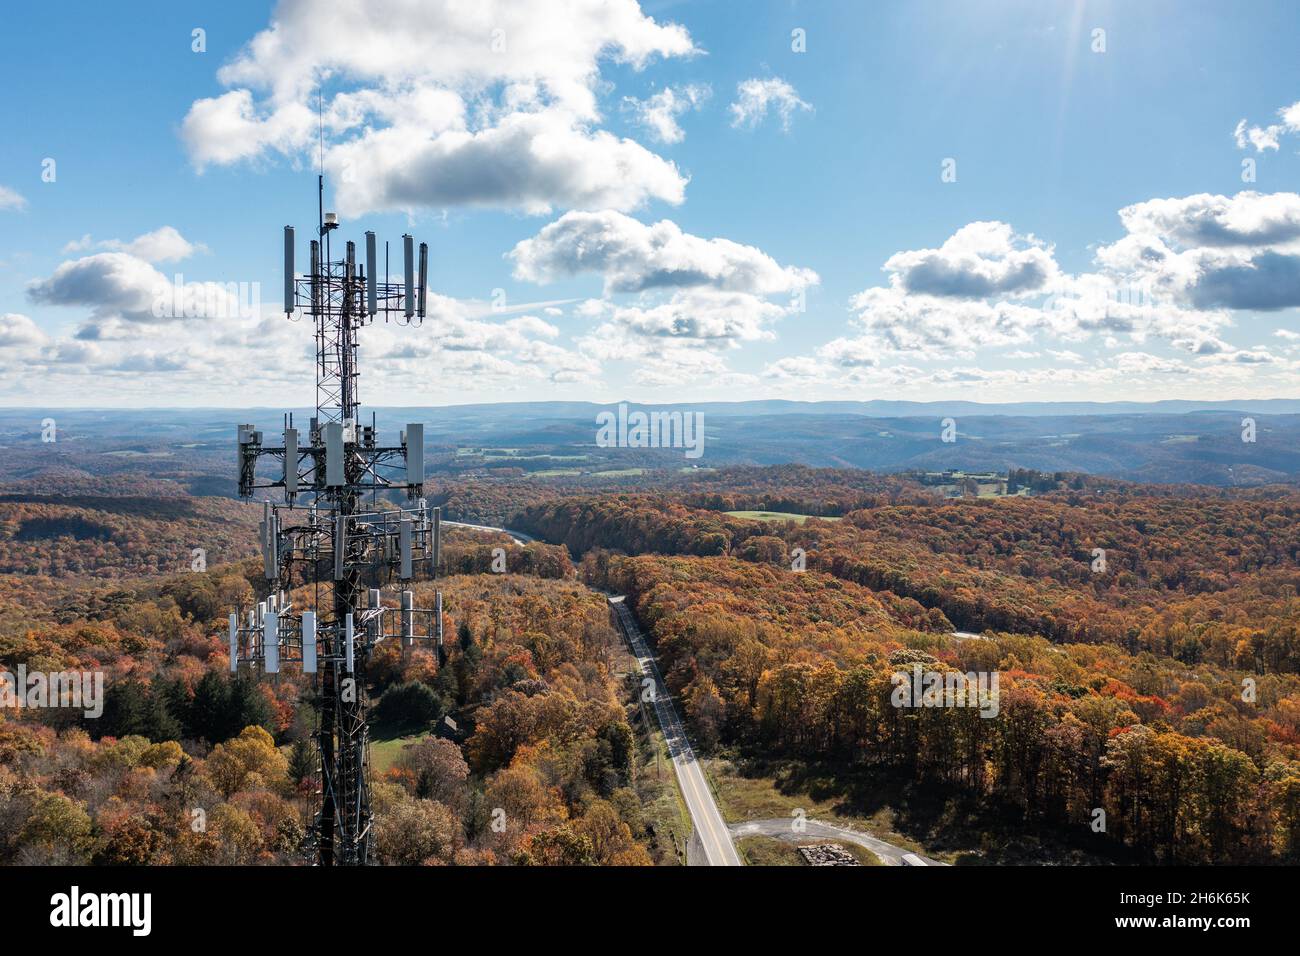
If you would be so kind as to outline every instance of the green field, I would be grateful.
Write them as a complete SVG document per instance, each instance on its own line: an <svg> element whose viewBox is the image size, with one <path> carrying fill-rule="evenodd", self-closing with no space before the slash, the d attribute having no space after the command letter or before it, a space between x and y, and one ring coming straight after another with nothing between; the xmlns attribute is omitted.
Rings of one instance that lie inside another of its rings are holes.
<svg viewBox="0 0 1300 956"><path fill-rule="evenodd" d="M728 516L751 520L774 521L790 521L801 524L812 518L828 521L840 521L840 517L828 517L782 512L742 510L725 512Z"/></svg>
<svg viewBox="0 0 1300 956"><path fill-rule="evenodd" d="M370 747L370 756L372 769L378 775L385 774L396 762L405 746L415 743L433 735L426 733L419 733L412 735L380 740L372 740Z"/></svg>

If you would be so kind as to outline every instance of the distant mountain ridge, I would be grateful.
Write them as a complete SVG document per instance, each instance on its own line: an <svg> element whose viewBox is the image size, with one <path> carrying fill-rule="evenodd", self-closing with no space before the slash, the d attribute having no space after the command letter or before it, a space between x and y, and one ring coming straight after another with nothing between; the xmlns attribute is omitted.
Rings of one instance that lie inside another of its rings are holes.
<svg viewBox="0 0 1300 956"><path fill-rule="evenodd" d="M983 403L963 400L926 402L878 399L858 401L802 401L782 399L662 403L619 400L608 402L560 401L479 403L433 406L365 406L366 410L397 420L399 412L419 412L427 416L521 414L554 418L593 417L600 411L613 410L622 402L635 409L665 409L697 411L718 416L743 416L801 414L855 415L881 418L972 415L1026 417L1087 415L1180 414L1221 411L1271 415L1300 414L1300 398L1254 398L1227 400L1163 400L1151 402L1117 401ZM117 417L147 417L152 413L203 414L226 412L232 414L273 412L278 416L286 409L263 407L172 407L108 409L88 407L59 409L80 414L95 413ZM19 414L30 418L29 408L0 408L0 421ZM287 409L297 416L311 416L310 408Z"/></svg>
<svg viewBox="0 0 1300 956"><path fill-rule="evenodd" d="M632 409L703 413L705 438L703 459L685 459L682 448L606 447L598 441L598 414L616 409L619 403L537 402L373 409L382 440L394 440L405 422L424 422L429 468L447 475L632 476L645 471L787 463L879 471L1031 468L1049 472L1081 472L1145 482L1257 485L1300 480L1300 398L1222 401L1008 403L875 401L800 402L785 400L627 405ZM236 424L251 421L274 441L284 421L282 410L246 409L62 410L0 409L0 481L21 481L39 475L62 486L122 475L175 479L196 493L230 493ZM58 443L41 442L41 420L46 413L58 419ZM312 411L292 411L298 428L305 427ZM944 420L954 420L951 441L944 440Z"/></svg>

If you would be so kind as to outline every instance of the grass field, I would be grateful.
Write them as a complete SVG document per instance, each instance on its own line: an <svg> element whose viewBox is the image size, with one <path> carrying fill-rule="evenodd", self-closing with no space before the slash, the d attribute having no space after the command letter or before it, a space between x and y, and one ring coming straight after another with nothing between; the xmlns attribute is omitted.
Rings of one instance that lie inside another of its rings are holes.
<svg viewBox="0 0 1300 956"><path fill-rule="evenodd" d="M783 781L767 776L748 775L741 772L731 760L710 758L704 763L715 788L721 813L728 823L767 819L791 818L795 810L802 810L808 818L850 827L915 852L926 852L918 843L895 830L895 815L892 806L883 806L868 814L845 812L843 795L832 786L815 778ZM945 855L930 853L941 860ZM812 840L807 842L832 842Z"/></svg>
<svg viewBox="0 0 1300 956"><path fill-rule="evenodd" d="M840 521L840 517L826 517L782 512L742 510L743 511L727 511L727 515L743 519L769 521L789 521L799 524L806 522L810 518L828 521Z"/></svg>
<svg viewBox="0 0 1300 956"><path fill-rule="evenodd" d="M384 774L396 763L403 749L406 745L415 743L433 735L426 733L419 733L413 735L383 739L373 739L370 746L370 756L372 769L378 775Z"/></svg>

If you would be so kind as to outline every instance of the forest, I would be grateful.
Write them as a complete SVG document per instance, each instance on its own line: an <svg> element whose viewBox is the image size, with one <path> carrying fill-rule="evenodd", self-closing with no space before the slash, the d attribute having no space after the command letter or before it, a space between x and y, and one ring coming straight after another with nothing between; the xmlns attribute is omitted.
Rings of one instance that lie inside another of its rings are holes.
<svg viewBox="0 0 1300 956"><path fill-rule="evenodd" d="M632 689L602 591L627 594L702 753L729 759L783 759L842 779L899 780L957 800L966 812L1088 845L1092 858L1155 863L1294 862L1300 854L1300 638L1296 637L1300 494L1287 487L1232 489L1144 485L1077 475L1018 472L1018 496L947 497L907 476L777 465L675 475L616 488L508 477L435 488L430 497L455 520L495 520L539 539L519 546L506 534L449 528L444 553L447 658L381 643L366 674L375 727L376 854L379 862L445 864L660 863L676 861L650 811ZM0 863L300 863L313 809L312 686L301 678L229 675L221 626L228 608L250 605L266 588L251 553L256 510L224 500L118 489L47 497L12 488L0 511L0 661L6 668L103 670L109 691L98 720L59 710L0 712ZM919 664L929 670L1000 675L998 716L960 708L901 709L891 703L894 673ZM205 541L221 559L195 568L187 555ZM956 838L941 829L931 834L937 851Z"/></svg>
<svg viewBox="0 0 1300 956"><path fill-rule="evenodd" d="M48 621L0 636L0 658L8 668L103 670L108 688L102 717L89 719L68 710L9 711L0 717L0 863L191 864L299 863L314 810L311 687L300 675L258 680L228 673L226 649L218 631L227 609L253 600L261 568L247 562L120 588L72 622ZM653 862L637 784L638 758L620 680L611 670L610 653L619 647L604 598L575 581L567 557L544 544L511 549L507 560L525 574L454 574L438 583L444 594L449 651L442 667L430 650L380 644L367 674L377 730L411 737L373 783L377 862L398 864L648 864ZM452 540L447 559L455 566L475 566L485 546ZM455 718L455 734L428 734L447 715ZM432 602L431 582L417 586L417 603Z"/></svg>

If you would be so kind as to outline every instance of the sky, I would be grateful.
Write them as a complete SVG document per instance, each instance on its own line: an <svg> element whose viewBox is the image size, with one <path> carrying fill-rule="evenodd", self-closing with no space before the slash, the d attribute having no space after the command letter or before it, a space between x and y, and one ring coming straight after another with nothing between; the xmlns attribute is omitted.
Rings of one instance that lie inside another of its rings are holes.
<svg viewBox="0 0 1300 956"><path fill-rule="evenodd" d="M525 4L494 0L289 0L275 4L135 3L126 17L109 4L55 2L9 10L0 45L6 135L0 147L0 404L19 406L307 406L313 395L312 328L282 313L282 226L298 226L300 265L315 218L318 165L344 240L373 230L397 252L403 232L430 243L429 318L417 329L379 321L361 332L362 402L389 406L559 400L674 402L753 399L1128 400L1298 397L1300 381L1300 8L1296 4L1045 0L866 2L558 0Z"/></svg>

